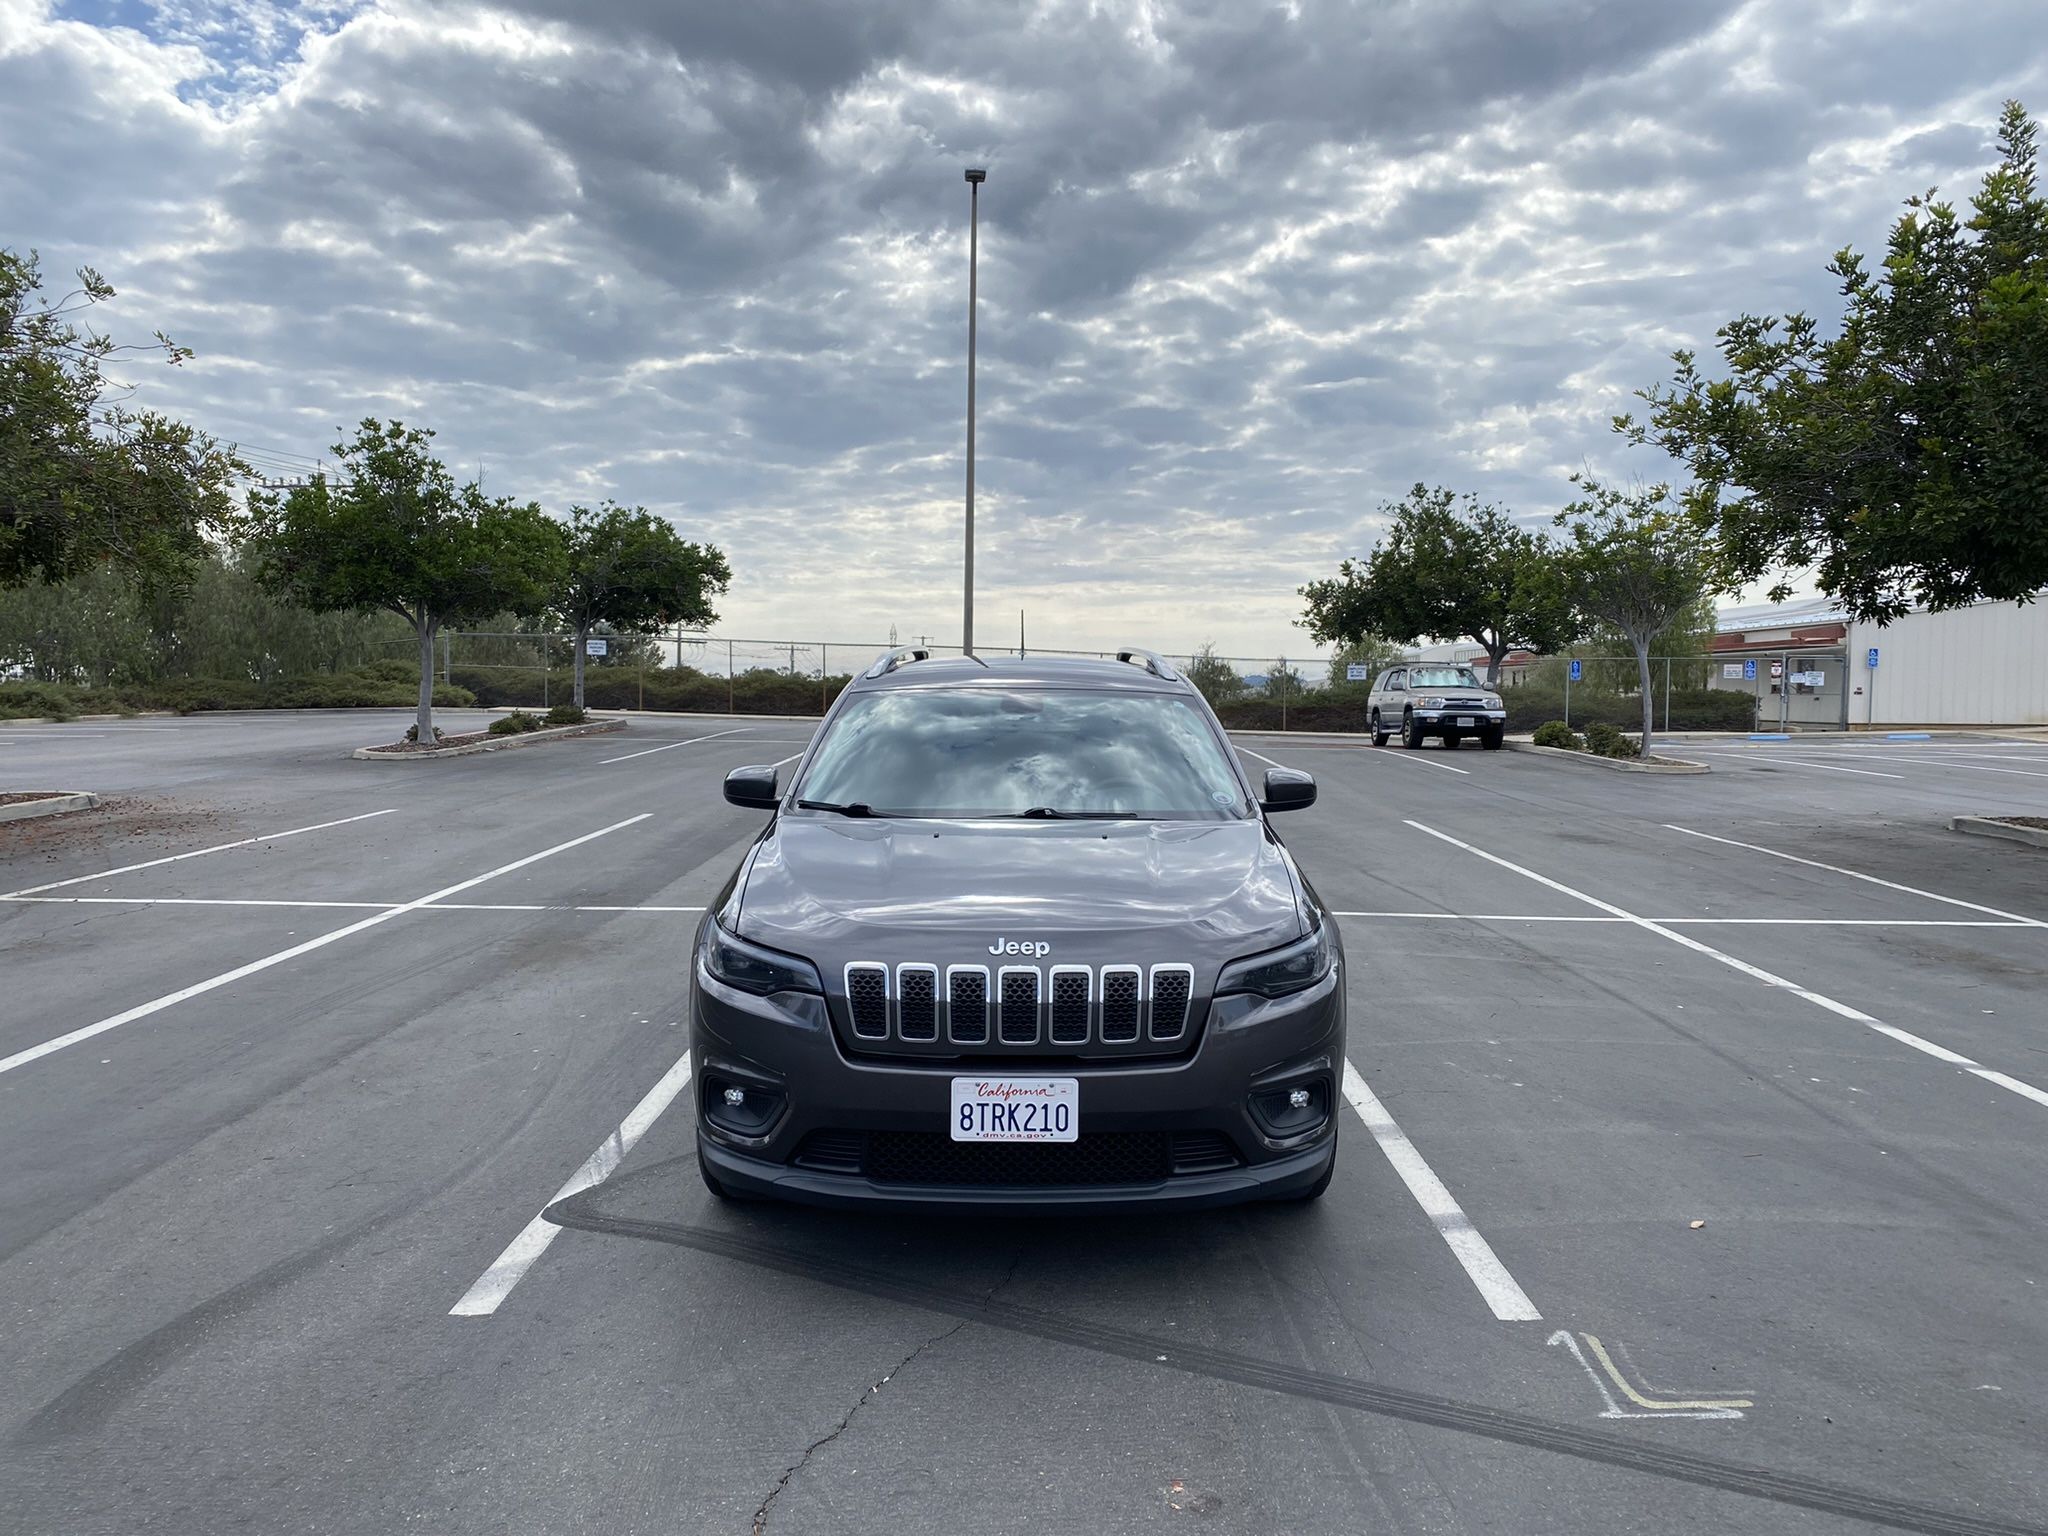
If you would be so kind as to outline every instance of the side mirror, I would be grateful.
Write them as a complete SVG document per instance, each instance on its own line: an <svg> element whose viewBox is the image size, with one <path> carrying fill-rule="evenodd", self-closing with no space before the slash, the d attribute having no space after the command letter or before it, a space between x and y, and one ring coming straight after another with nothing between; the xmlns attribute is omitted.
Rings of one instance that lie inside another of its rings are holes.
<svg viewBox="0 0 2048 1536"><path fill-rule="evenodd" d="M724 780L724 798L733 805L759 809L774 809L779 802L777 768L772 765L756 765L736 768L727 774Z"/></svg>
<svg viewBox="0 0 2048 1536"><path fill-rule="evenodd" d="M1317 791L1313 777L1305 772L1282 768L1273 768L1266 771L1260 803L1262 810L1269 813L1309 807L1315 803Z"/></svg>

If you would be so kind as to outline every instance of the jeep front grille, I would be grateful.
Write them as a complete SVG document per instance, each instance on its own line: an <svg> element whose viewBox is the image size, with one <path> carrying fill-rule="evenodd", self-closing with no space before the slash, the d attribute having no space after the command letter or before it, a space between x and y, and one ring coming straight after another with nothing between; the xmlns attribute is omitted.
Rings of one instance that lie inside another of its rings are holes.
<svg viewBox="0 0 2048 1536"><path fill-rule="evenodd" d="M917 1054L953 1055L959 1046L997 1052L1037 1049L1041 1054L1081 1053L1109 1047L1113 1054L1155 1054L1184 1047L1199 1026L1191 964L1135 965L1008 965L993 969L975 963L943 967L928 963L853 962L845 967L846 1013L854 1045L922 1048Z"/></svg>

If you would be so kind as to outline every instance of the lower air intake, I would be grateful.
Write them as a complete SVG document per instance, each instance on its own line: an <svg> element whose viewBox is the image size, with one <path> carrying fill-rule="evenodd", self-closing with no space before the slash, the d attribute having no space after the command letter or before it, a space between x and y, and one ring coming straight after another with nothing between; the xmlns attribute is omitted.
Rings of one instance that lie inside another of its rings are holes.
<svg viewBox="0 0 2048 1536"><path fill-rule="evenodd" d="M865 1172L875 1182L951 1186L1090 1186L1157 1183L1173 1171L1167 1134L1152 1132L1108 1132L1082 1135L1071 1143L956 1143L944 1134L919 1132L873 1132L868 1137Z"/></svg>

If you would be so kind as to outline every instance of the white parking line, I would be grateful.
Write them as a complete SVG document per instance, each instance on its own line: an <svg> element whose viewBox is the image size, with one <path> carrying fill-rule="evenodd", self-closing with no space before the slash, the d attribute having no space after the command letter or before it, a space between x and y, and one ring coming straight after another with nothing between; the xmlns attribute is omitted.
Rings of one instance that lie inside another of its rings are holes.
<svg viewBox="0 0 2048 1536"><path fill-rule="evenodd" d="M1343 1093L1415 1199L1429 1217L1497 1319L1508 1321L1540 1321L1542 1316L1494 1251L1349 1060L1344 1062Z"/></svg>
<svg viewBox="0 0 2048 1536"><path fill-rule="evenodd" d="M1237 746L1236 750L1242 754L1253 757L1271 766L1285 770L1289 766L1246 747Z"/></svg>
<svg viewBox="0 0 2048 1536"><path fill-rule="evenodd" d="M1469 776L1470 771L1424 757L1406 748L1398 752L1381 749L1375 750L1374 755L1387 757L1455 773Z"/></svg>
<svg viewBox="0 0 2048 1536"><path fill-rule="evenodd" d="M10 897L20 897L169 864L204 855L276 840L362 821L396 813L396 807L259 836L120 867L95 874L45 883L4 894Z"/></svg>
<svg viewBox="0 0 2048 1536"><path fill-rule="evenodd" d="M681 746L741 734L748 728L742 727L730 730L671 743L626 754L610 759L600 760L600 765L607 765L674 749Z"/></svg>
<svg viewBox="0 0 2048 1536"><path fill-rule="evenodd" d="M2006 920L2015 924L2034 927L2048 927L2048 922L2015 913L1887 880L1860 872L1766 847L1698 831L1674 824L1663 824L1666 828L1694 838L1723 844L1856 879L1878 886Z"/></svg>
<svg viewBox="0 0 2048 1536"><path fill-rule="evenodd" d="M2039 1103L2048 1107L2048 1091L1985 1067L1970 1058L1756 966L1651 919L1640 916L1411 819L1404 823L1430 836L1603 911L1624 918L1639 927L1776 988L1786 990L1811 1003Z"/></svg>
<svg viewBox="0 0 2048 1536"><path fill-rule="evenodd" d="M2030 920L1970 919L1921 919L1789 917L1725 917L1675 916L1649 918L1645 920L1673 926L1748 926L1922 928L2030 928L2042 926ZM1470 922L1515 922L1581 924L1614 924L1632 921L1621 917L1574 914L1472 914L1430 911L1337 911L1330 914L1342 918L1385 920L1428 920Z"/></svg>
<svg viewBox="0 0 2048 1536"><path fill-rule="evenodd" d="M358 921L154 999L133 1008L0 1059L0 1076L71 1046L325 946L547 858L649 818L652 813L643 813L521 858L409 902L393 906Z"/></svg>
<svg viewBox="0 0 2048 1536"><path fill-rule="evenodd" d="M1884 755L1873 753L1862 753L1858 756L1871 760L1912 764L1918 766L2032 777L2048 777L2048 772L2025 769L1991 767L1977 763L1968 763L1944 759L1937 760L1929 756Z"/></svg>
<svg viewBox="0 0 2048 1536"><path fill-rule="evenodd" d="M616 1128L542 1208L601 1183L612 1174L637 1142L688 1083L692 1073L690 1053L686 1051ZM534 1263L543 1255L561 1228L538 1213L449 1311L452 1316L474 1317L492 1315Z"/></svg>
<svg viewBox="0 0 2048 1536"><path fill-rule="evenodd" d="M1774 755L1768 760L1774 764L1808 768L1840 773L1896 779L1904 779L1903 775L1872 770L1845 767L1833 764L1826 764Z"/></svg>

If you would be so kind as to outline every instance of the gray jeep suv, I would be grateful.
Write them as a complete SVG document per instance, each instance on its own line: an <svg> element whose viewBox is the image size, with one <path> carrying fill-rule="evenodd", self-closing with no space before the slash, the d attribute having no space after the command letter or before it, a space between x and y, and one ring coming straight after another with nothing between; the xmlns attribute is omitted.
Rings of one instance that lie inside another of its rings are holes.
<svg viewBox="0 0 2048 1536"><path fill-rule="evenodd" d="M1476 735L1486 750L1500 750L1505 738L1506 712L1502 698L1465 666L1416 664L1389 669L1380 676L1368 698L1369 724L1373 746L1384 746L1391 735L1399 733L1406 748L1419 748L1427 736L1438 736L1447 749L1455 749L1463 736Z"/></svg>
<svg viewBox="0 0 2048 1536"><path fill-rule="evenodd" d="M886 653L836 700L785 789L773 767L738 768L725 779L726 799L772 813L697 931L691 1011L701 1173L713 1194L885 1206L1197 1206L1319 1196L1332 1178L1345 1032L1341 939L1331 918L1268 823L1269 814L1314 803L1311 777L1276 768L1255 789L1203 697L1158 656L1132 650L1111 661L947 658L907 649Z"/></svg>

